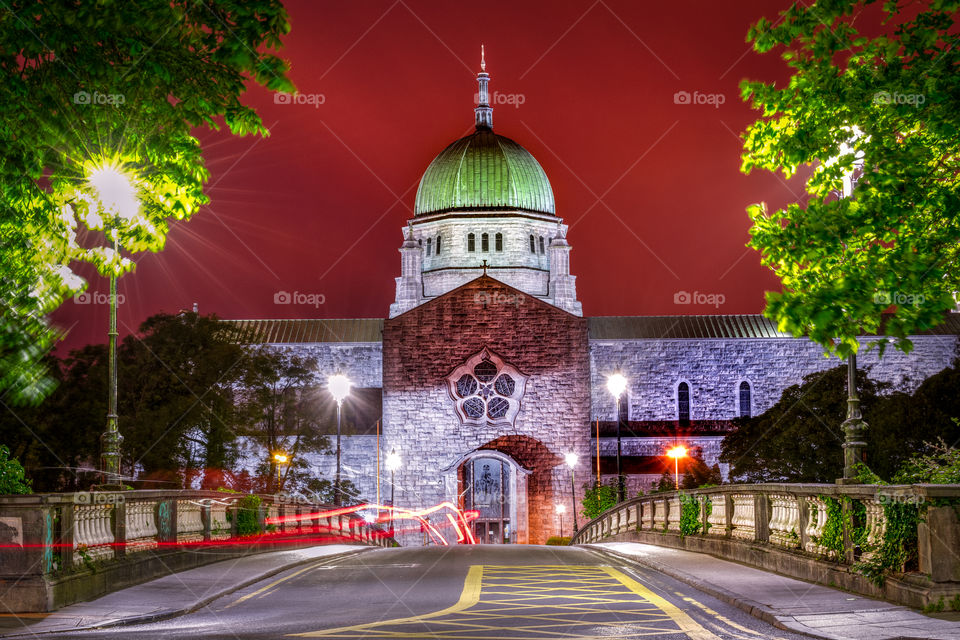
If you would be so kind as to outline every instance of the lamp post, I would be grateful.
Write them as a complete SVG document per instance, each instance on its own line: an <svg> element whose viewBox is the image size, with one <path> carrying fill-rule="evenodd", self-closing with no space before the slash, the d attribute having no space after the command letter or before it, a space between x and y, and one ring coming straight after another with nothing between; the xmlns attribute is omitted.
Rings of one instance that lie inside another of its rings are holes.
<svg viewBox="0 0 960 640"><path fill-rule="evenodd" d="M627 386L627 380L621 373L615 373L607 377L607 387L611 394L615 397L616 403L616 418L617 426L616 430L617 446L616 466L617 470L617 488L618 502L624 501L624 492L621 457L621 425L620 398Z"/></svg>
<svg viewBox="0 0 960 640"><path fill-rule="evenodd" d="M108 342L108 402L106 430L101 436L102 489L120 490L124 488L120 472L120 450L122 439L118 427L117 388L117 363L116 350L118 333L117 328L117 266L121 261L118 231L120 227L133 221L139 212L140 205L134 181L118 167L110 163L95 165L87 174L86 181L95 193L107 236L112 244L110 279Z"/></svg>
<svg viewBox="0 0 960 640"><path fill-rule="evenodd" d="M391 509L390 514L390 535L392 536L394 532L393 530L394 514L393 510L394 506L395 471L400 468L402 462L400 457L393 448L390 453L386 458L385 464L390 472L390 505Z"/></svg>
<svg viewBox="0 0 960 640"><path fill-rule="evenodd" d="M844 464L843 477L837 480L837 484L856 484L857 464L863 462L865 456L867 424L862 418L856 384L856 355L852 353L847 356L847 379L848 395L846 420L841 425L844 432L843 455ZM851 130L849 139L840 145L840 154L827 162L828 166L838 161L841 156L853 154L853 164L851 170L842 176L842 187L838 197L844 199L852 197L857 179L856 172L862 169L864 164L864 154L856 150L854 145L864 135L855 125Z"/></svg>
<svg viewBox="0 0 960 640"><path fill-rule="evenodd" d="M560 528L559 530L561 538L563 533L563 515L566 509L564 504L558 502L555 506L556 512L559 516L560 522Z"/></svg>
<svg viewBox="0 0 960 640"><path fill-rule="evenodd" d="M277 452L273 454L273 460L275 461L277 468L277 492L279 493L281 490L282 481L281 483L281 471L282 465L286 464L290 461L288 455L282 452Z"/></svg>
<svg viewBox="0 0 960 640"><path fill-rule="evenodd" d="M674 459L675 463L675 488L679 491L679 473L678 464L680 458L686 457L687 453L687 449L685 447L678 445L667 451L668 456Z"/></svg>
<svg viewBox="0 0 960 640"><path fill-rule="evenodd" d="M342 402L348 396L352 383L343 373L338 373L329 377L327 387L337 404L337 427L336 450L336 464L334 494L334 503L336 507L342 505L341 487L341 422Z"/></svg>
<svg viewBox="0 0 960 640"><path fill-rule="evenodd" d="M573 511L573 536L576 536L578 528L575 489L575 467L579 459L578 454L571 452L565 453L565 461L571 472L571 481L572 495L571 495Z"/></svg>

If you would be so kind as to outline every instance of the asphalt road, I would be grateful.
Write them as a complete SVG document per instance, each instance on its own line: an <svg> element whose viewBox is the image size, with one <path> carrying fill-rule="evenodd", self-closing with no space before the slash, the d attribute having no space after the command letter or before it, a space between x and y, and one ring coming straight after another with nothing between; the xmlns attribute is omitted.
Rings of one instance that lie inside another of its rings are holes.
<svg viewBox="0 0 960 640"><path fill-rule="evenodd" d="M558 547L491 545L378 550L335 561L322 560L279 574L231 594L194 613L158 623L67 634L43 634L43 638L173 639L239 639L298 637L339 638L513 638L647 638L707 640L727 639L756 640L761 638L798 640L804 636L786 633L671 578L582 549Z"/></svg>

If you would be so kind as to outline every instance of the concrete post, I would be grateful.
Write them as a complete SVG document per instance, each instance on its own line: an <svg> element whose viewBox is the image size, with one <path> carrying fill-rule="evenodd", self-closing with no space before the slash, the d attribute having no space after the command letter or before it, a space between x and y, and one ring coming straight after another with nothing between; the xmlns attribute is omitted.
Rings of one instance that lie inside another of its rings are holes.
<svg viewBox="0 0 960 640"><path fill-rule="evenodd" d="M960 521L954 506L928 506L924 521L918 525L918 547L920 571L929 575L934 582L960 582Z"/></svg>
<svg viewBox="0 0 960 640"><path fill-rule="evenodd" d="M770 503L768 495L764 493L759 493L755 495L754 515L755 527L755 541L760 542L768 542L769 538Z"/></svg>

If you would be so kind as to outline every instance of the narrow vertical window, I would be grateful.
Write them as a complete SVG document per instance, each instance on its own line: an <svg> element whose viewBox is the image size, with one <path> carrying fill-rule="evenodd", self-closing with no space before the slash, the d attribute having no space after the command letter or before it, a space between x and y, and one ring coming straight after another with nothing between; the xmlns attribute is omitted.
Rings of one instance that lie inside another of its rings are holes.
<svg viewBox="0 0 960 640"><path fill-rule="evenodd" d="M535 237L531 234L529 237L530 248L530 252L532 253L536 253Z"/></svg>
<svg viewBox="0 0 960 640"><path fill-rule="evenodd" d="M439 234L436 239L436 255L440 255L441 251L441 237Z"/></svg>
<svg viewBox="0 0 960 640"><path fill-rule="evenodd" d="M503 251L503 237L502 233L495 233L495 250L499 252Z"/></svg>
<svg viewBox="0 0 960 640"><path fill-rule="evenodd" d="M689 424L690 418L690 394L689 385L685 382L680 382L677 388L678 414L678 419L681 425Z"/></svg>
<svg viewBox="0 0 960 640"><path fill-rule="evenodd" d="M431 255L432 243L432 238L427 238L426 241L426 255L429 256Z"/></svg>
<svg viewBox="0 0 960 640"><path fill-rule="evenodd" d="M475 237L474 233L469 233L467 236L467 252L475 252Z"/></svg>
<svg viewBox="0 0 960 640"><path fill-rule="evenodd" d="M749 383L744 381L739 384L739 413L740 417L751 418L751 389Z"/></svg>
<svg viewBox="0 0 960 640"><path fill-rule="evenodd" d="M481 252L489 252L489 237L487 233L483 233L481 236Z"/></svg>
<svg viewBox="0 0 960 640"><path fill-rule="evenodd" d="M540 254L544 254L545 252L545 241L543 236L542 235L539 239L539 244Z"/></svg>

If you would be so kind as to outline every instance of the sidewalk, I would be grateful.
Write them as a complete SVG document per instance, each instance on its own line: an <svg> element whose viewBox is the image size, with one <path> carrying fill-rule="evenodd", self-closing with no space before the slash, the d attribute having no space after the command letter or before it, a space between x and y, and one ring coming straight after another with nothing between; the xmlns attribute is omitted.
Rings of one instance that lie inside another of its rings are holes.
<svg viewBox="0 0 960 640"><path fill-rule="evenodd" d="M647 566L688 584L782 629L831 640L910 640L915 639L960 640L960 623L932 618L901 606L763 571L703 554L637 543L611 542L583 546Z"/></svg>
<svg viewBox="0 0 960 640"><path fill-rule="evenodd" d="M155 621L195 611L215 600L259 581L297 566L326 557L366 552L376 547L337 544L256 554L237 559L226 560L166 576L105 595L93 601L69 605L49 614L8 614L0 618L0 638L31 637L36 634L79 630L123 624L133 624Z"/></svg>

